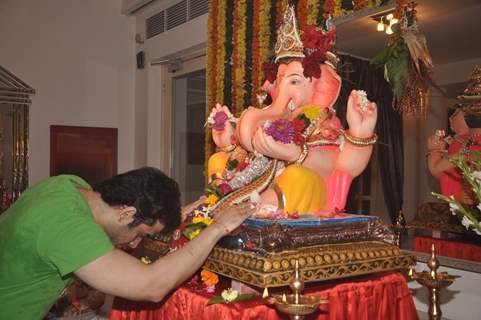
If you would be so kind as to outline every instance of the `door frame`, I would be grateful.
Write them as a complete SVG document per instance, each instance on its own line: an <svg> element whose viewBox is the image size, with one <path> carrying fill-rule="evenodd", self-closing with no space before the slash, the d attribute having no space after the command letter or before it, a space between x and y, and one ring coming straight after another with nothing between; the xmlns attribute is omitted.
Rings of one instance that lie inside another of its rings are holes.
<svg viewBox="0 0 481 320"><path fill-rule="evenodd" d="M161 128L160 151L161 149L160 162L162 167L168 175L173 175L173 155L174 151L172 141L173 127L172 110L173 96L172 98L173 90L173 80L178 77L204 69L206 69L206 54L186 61L182 61L182 68L174 72L169 72L169 65L162 66L162 79L164 79L162 88L163 92L162 108L161 113Z"/></svg>

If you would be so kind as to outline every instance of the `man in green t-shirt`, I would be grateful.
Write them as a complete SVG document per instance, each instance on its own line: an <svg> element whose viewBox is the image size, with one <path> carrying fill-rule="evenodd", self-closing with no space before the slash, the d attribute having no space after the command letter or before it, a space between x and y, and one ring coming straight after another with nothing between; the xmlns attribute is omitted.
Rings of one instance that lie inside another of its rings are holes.
<svg viewBox="0 0 481 320"><path fill-rule="evenodd" d="M0 216L0 319L42 319L74 275L101 292L135 300L159 301L174 288L179 285L199 268L217 241L241 224L254 210L247 204L239 205L220 212L209 227L197 237L182 248L148 265L114 247L127 244L134 248L139 243L144 235L154 234L164 229L175 229L180 223L180 195L177 183L157 169L146 167L115 176L92 188L80 177L65 175L48 178L27 189L11 208Z"/></svg>

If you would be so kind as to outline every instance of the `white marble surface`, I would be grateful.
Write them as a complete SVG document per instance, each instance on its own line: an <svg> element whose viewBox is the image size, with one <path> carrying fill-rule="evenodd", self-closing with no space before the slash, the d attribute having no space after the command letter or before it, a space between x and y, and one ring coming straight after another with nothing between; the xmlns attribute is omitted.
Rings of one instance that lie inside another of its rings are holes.
<svg viewBox="0 0 481 320"><path fill-rule="evenodd" d="M441 266L438 270L440 272L447 272L452 275L456 275L461 276L449 287L441 290L440 295L441 310L443 319L452 320L466 320L479 319L481 312L481 273L468 271ZM421 320L423 314L427 313L429 297L427 289L423 287L414 281L410 281L408 285L411 290L416 308L419 312ZM427 264L418 261L416 267L416 271L428 270Z"/></svg>

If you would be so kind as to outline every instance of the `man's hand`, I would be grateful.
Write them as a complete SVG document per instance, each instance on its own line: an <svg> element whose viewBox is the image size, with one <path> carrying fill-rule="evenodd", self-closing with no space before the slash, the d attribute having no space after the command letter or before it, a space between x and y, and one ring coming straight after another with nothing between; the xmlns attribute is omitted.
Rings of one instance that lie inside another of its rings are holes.
<svg viewBox="0 0 481 320"><path fill-rule="evenodd" d="M256 212L257 208L257 204L249 202L245 202L240 204L229 207L220 211L215 215L214 222L211 226L217 226L221 231L222 235L227 235L238 227L244 220L252 215Z"/></svg>

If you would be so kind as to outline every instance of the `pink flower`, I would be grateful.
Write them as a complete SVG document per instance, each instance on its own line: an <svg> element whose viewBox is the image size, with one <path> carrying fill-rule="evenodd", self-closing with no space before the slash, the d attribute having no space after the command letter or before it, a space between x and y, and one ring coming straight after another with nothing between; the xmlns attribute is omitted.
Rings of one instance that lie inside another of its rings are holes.
<svg viewBox="0 0 481 320"><path fill-rule="evenodd" d="M215 291L215 285L209 285L211 286L206 286L206 292L209 293L214 293Z"/></svg>
<svg viewBox="0 0 481 320"><path fill-rule="evenodd" d="M293 125L288 120L284 119L278 119L273 121L270 126L266 129L266 133L270 136L276 141L281 142L285 144L291 143L293 141L295 134L295 129Z"/></svg>
<svg viewBox="0 0 481 320"><path fill-rule="evenodd" d="M223 111L218 111L214 116L214 121L213 128L218 131L223 131L225 127L225 123L228 119L228 118L227 114Z"/></svg>
<svg viewBox="0 0 481 320"><path fill-rule="evenodd" d="M225 195L231 192L232 190L229 184L225 183L223 183L218 186L218 187L220 191L223 195Z"/></svg>

